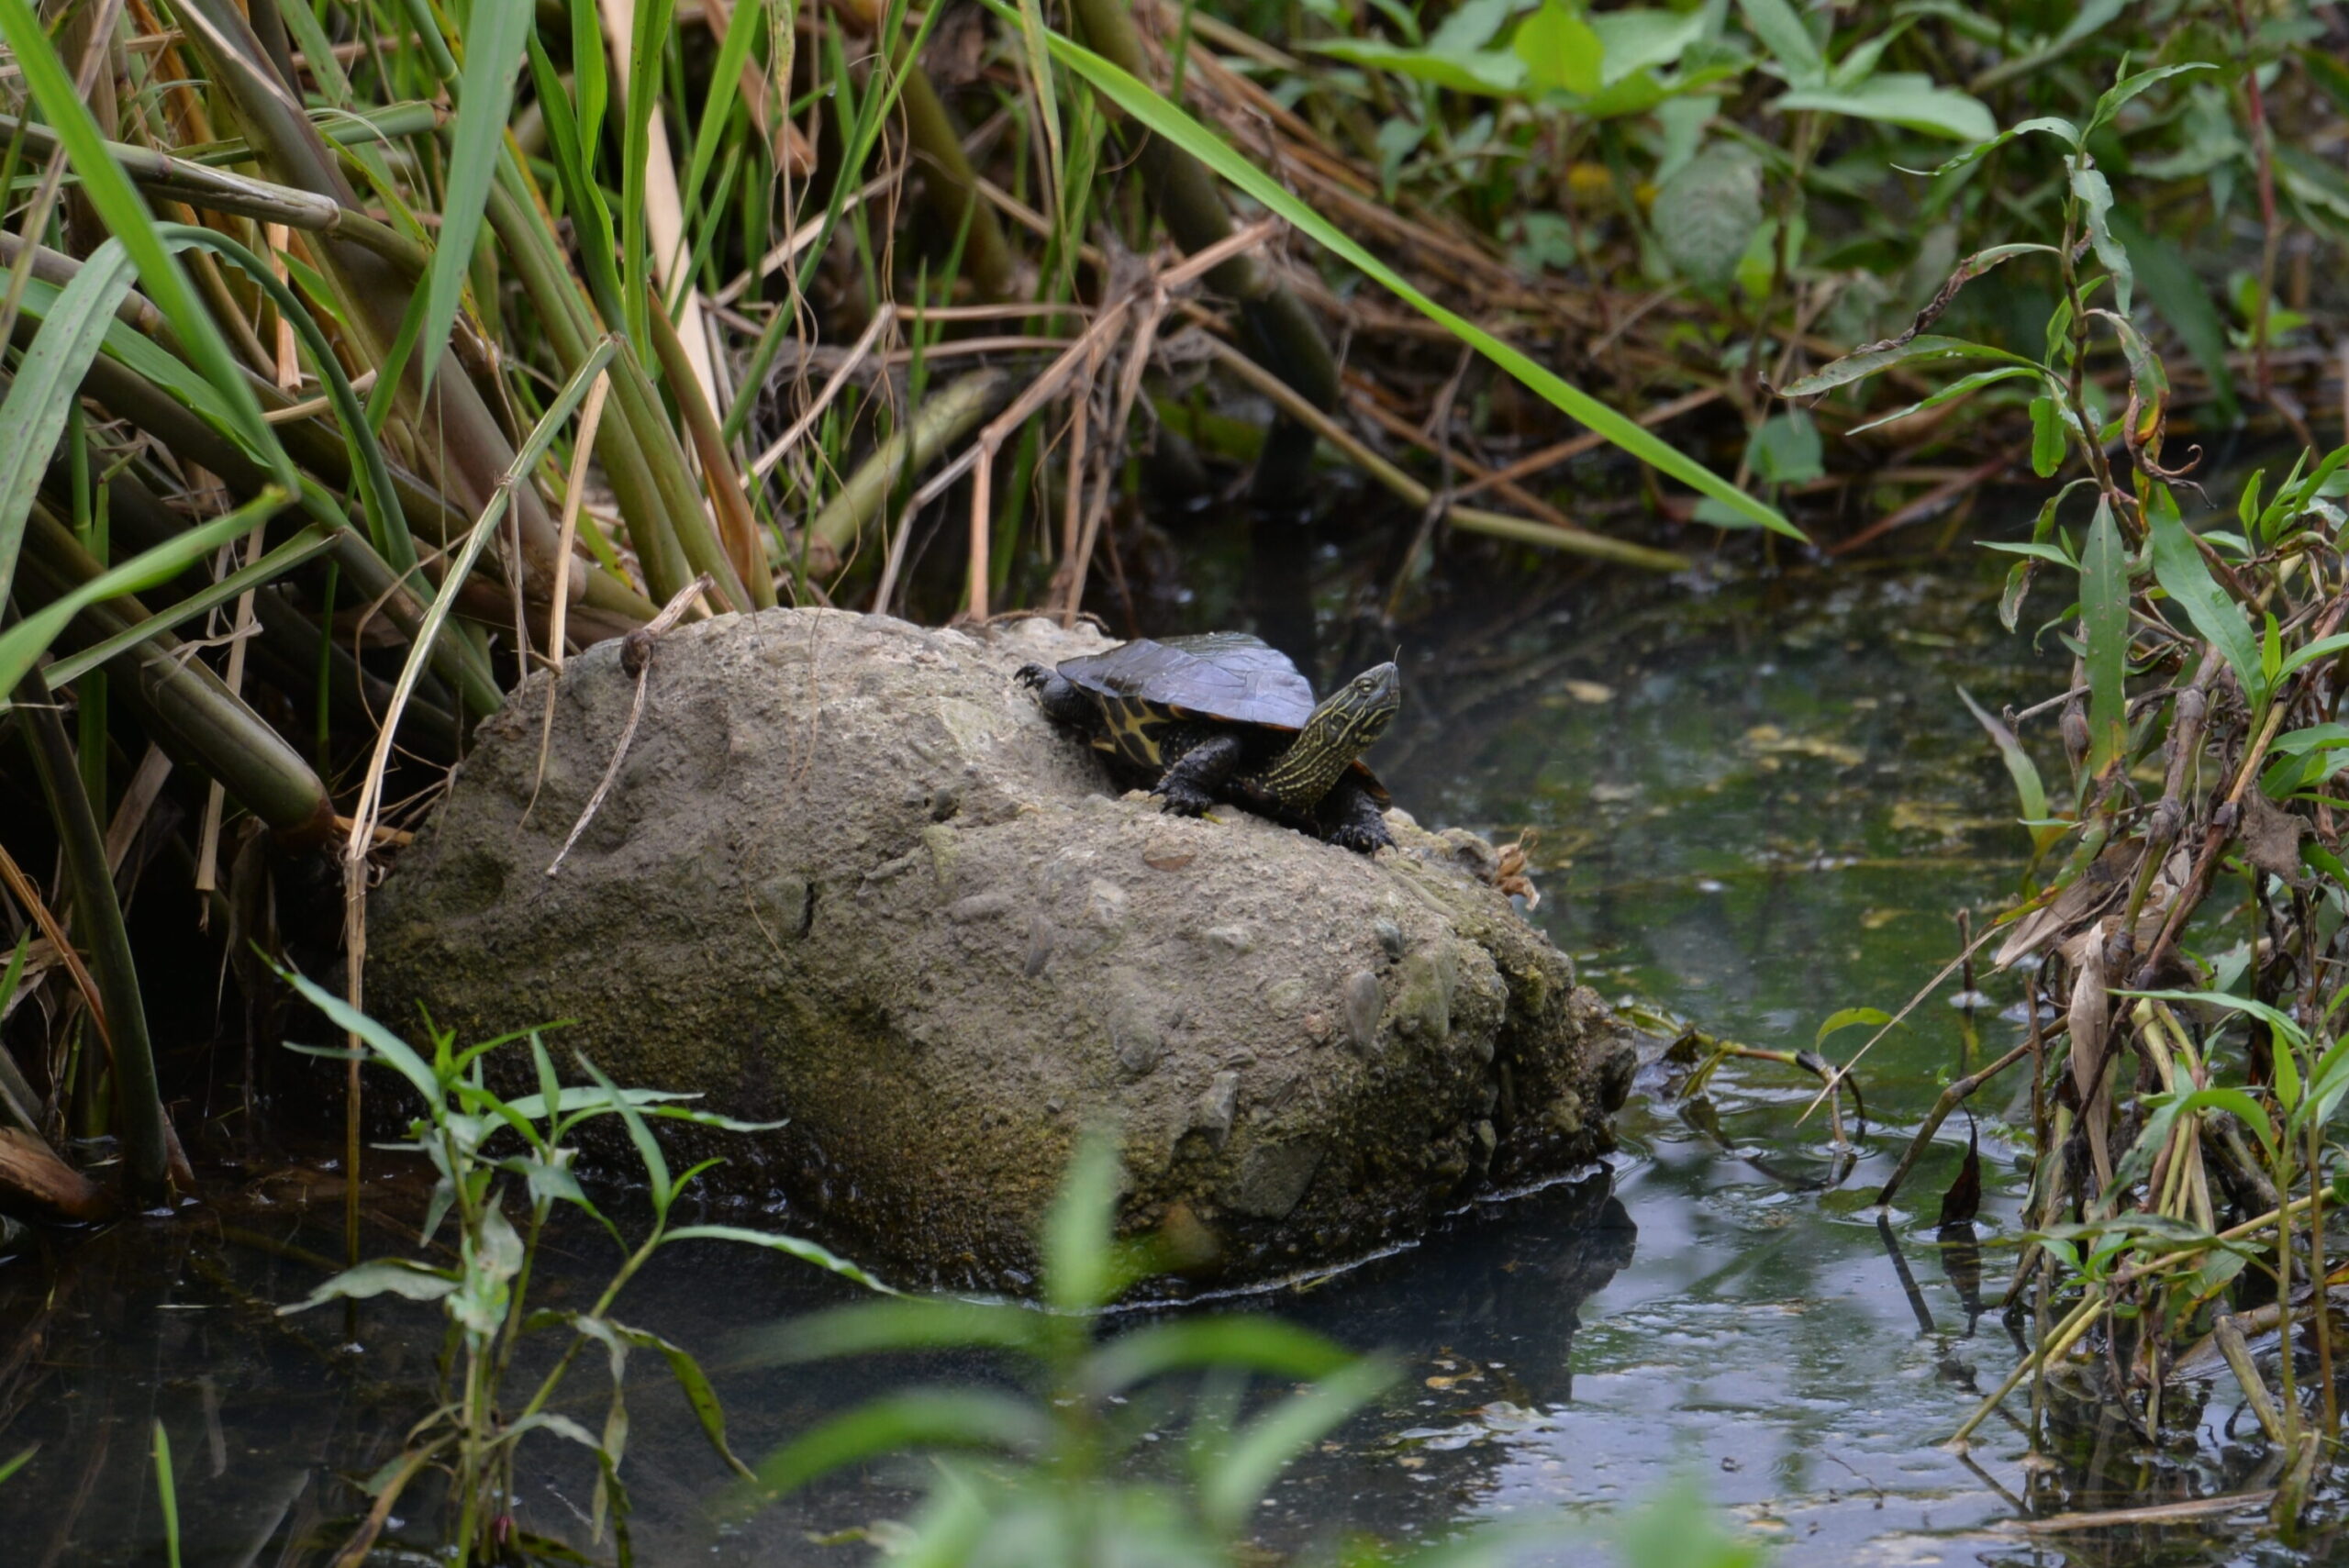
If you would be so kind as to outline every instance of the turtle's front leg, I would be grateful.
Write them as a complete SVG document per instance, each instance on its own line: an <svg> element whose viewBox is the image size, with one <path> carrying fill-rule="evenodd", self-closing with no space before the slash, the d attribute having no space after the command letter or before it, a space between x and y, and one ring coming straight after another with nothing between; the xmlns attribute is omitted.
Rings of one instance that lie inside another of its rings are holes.
<svg viewBox="0 0 2349 1568"><path fill-rule="evenodd" d="M1152 787L1152 793L1162 797L1163 810L1180 816L1199 817L1217 802L1245 750L1238 737L1223 734L1208 736L1184 751Z"/></svg>
<svg viewBox="0 0 2349 1568"><path fill-rule="evenodd" d="M1351 770L1337 782L1323 802L1319 814L1327 841L1366 855L1395 842L1377 799L1363 784L1357 773Z"/></svg>

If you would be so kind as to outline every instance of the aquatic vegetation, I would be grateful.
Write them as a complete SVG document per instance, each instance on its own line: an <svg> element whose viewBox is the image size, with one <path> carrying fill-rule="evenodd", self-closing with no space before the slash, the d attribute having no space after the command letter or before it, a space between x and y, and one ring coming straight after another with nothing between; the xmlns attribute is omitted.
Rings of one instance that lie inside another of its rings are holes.
<svg viewBox="0 0 2349 1568"><path fill-rule="evenodd" d="M453 1216L458 1255L451 1264L399 1257L359 1262L327 1280L285 1313L383 1296L441 1304L462 1355L450 1372L455 1392L411 1429L405 1450L371 1478L372 1506L342 1555L352 1562L366 1554L406 1488L428 1468L447 1472L457 1517L450 1531L457 1563L518 1561L558 1546L527 1538L512 1517L521 1440L534 1432L582 1445L598 1463L591 1525L599 1540L608 1521L622 1565L633 1561L628 1531L629 1498L619 1474L629 1439L624 1375L631 1351L658 1355L672 1372L717 1452L737 1470L718 1397L696 1360L684 1348L608 1315L622 1290L665 1246L715 1240L781 1251L874 1289L886 1289L857 1266L796 1237L729 1225L673 1225L672 1207L712 1160L674 1173L648 1122L665 1119L735 1132L762 1128L677 1103L690 1096L616 1086L582 1058L586 1084L562 1085L540 1035L527 1036L537 1093L505 1098L489 1087L484 1068L490 1052L517 1040L496 1039L459 1050L451 1035L434 1031L429 1056L299 975L285 976L298 993L362 1043L363 1060L395 1073L423 1103L406 1147L426 1157L439 1175L419 1240L429 1247ZM557 1203L584 1213L609 1235L622 1259L586 1311L531 1307L528 1293L539 1243ZM652 1215L648 1232L632 1240L597 1206L573 1174L578 1129L605 1116L619 1118L640 1165ZM612 1392L603 1425L593 1431L551 1405L581 1353L600 1351L607 1361ZM567 1330L562 1352L518 1404L510 1387L517 1351L528 1336ZM518 1229L506 1211L507 1192L518 1182L529 1213Z"/></svg>
<svg viewBox="0 0 2349 1568"><path fill-rule="evenodd" d="M2103 1389L2148 1434L2162 1429L2165 1384L2215 1343L2282 1456L2274 1517L2288 1530L2299 1517L2339 1414L2325 1213L2345 1172L2332 1123L2349 1090L2349 1044L2339 1025L2349 987L2349 871L2340 857L2337 776L2349 763L2349 732L2336 720L2349 674L2349 560L2342 547L2349 448L2303 456L2273 488L2254 472L2226 505L2190 477L2199 453L2164 455L2171 388L2162 359L2132 318L2132 248L2112 224L2113 193L2090 147L2137 95L2199 67L2176 64L2121 77L2078 122L2051 115L2019 124L1941 169L1948 178L2001 142L2034 136L2061 148L2072 187L2056 242L2003 244L1959 264L1943 299L1988 268L2036 257L2057 272L2063 297L2039 357L1926 332L1935 315L1784 387L1788 397L1822 394L1898 365L1990 361L1913 406L1920 409L2009 380L2030 388L2033 468L2044 479L2079 469L2043 506L2032 539L1987 546L2017 556L1998 612L2011 631L2041 574L2054 574L2071 601L2040 629L2072 651L2071 687L2022 712L1995 717L1965 698L2009 770L2034 857L2023 895L1967 951L1997 941L1992 964L2025 973L2029 1040L1945 1095L1917 1137L1920 1146L1964 1095L2028 1059L2036 1163L2024 1220L2032 1234L2006 1296L2009 1310L2034 1316L2036 1347L1955 1434L1962 1441L2021 1383L2100 1345ZM2128 368L2126 405L2117 411L2088 396L2085 364L2100 339L2116 346ZM2051 790L2021 738L2029 720L2055 720L2069 775ZM2273 1396L2246 1347L2245 1323L2277 1330ZM2202 504L2202 528L2188 528L2180 494ZM2302 1327L2314 1361L2312 1383L2299 1368Z"/></svg>
<svg viewBox="0 0 2349 1568"><path fill-rule="evenodd" d="M1160 1244L1113 1240L1119 1158L1111 1140L1096 1136L1080 1144L1046 1224L1038 1303L913 1296L853 1305L763 1329L746 1342L751 1358L775 1363L954 1348L992 1351L1019 1369L1025 1395L972 1386L907 1388L841 1414L761 1460L743 1507L779 1496L832 1472L890 1454L932 1454L937 1470L919 1510L900 1528L868 1533L891 1559L950 1568L1116 1568L1119 1565L1228 1565L1249 1561L1250 1523L1284 1469L1388 1389L1397 1370L1381 1356L1360 1356L1272 1316L1239 1312L1173 1317L1108 1333L1115 1303L1171 1263ZM1620 1547L1627 1568L1739 1568L1765 1561L1763 1548L1713 1526L1693 1487L1678 1485L1620 1522ZM1590 1527L1546 1517L1471 1529L1442 1543L1400 1553L1369 1538L1342 1540L1329 1560L1346 1568L1501 1568L1534 1547L1589 1541ZM1260 1377L1290 1392L1251 1392Z"/></svg>

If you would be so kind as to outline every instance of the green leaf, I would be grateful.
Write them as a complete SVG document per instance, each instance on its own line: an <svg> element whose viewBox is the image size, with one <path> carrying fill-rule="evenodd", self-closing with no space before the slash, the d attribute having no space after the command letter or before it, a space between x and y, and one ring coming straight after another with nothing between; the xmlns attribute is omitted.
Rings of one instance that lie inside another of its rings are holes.
<svg viewBox="0 0 2349 1568"><path fill-rule="evenodd" d="M365 1298L388 1294L417 1301L440 1300L457 1290L461 1282L452 1274L403 1259L384 1259L365 1262L345 1270L316 1287L304 1300L277 1308L280 1316L300 1312L337 1298Z"/></svg>
<svg viewBox="0 0 2349 1568"><path fill-rule="evenodd" d="M1889 347L1866 349L1845 356L1775 391L1782 397L1792 398L1814 396L1901 364L1971 360L1993 360L2041 373L2039 363L2004 350L1960 339L1923 334Z"/></svg>
<svg viewBox="0 0 2349 1568"><path fill-rule="evenodd" d="M1789 80L1798 87L1824 81L1826 65L1818 45L1789 0L1738 0L1738 7L1746 28L1787 72Z"/></svg>
<svg viewBox="0 0 2349 1568"><path fill-rule="evenodd" d="M2011 379L2041 376L2044 373L2034 366L2003 365L1993 369L1971 373L1914 403L1852 428L1847 434L1856 435L1898 420L1961 399L1986 386Z"/></svg>
<svg viewBox="0 0 2349 1568"><path fill-rule="evenodd" d="M766 1458L755 1468L759 1486L768 1497L785 1494L823 1474L882 1455L918 1450L955 1449L1019 1454L1041 1450L1052 1439L1052 1425L1043 1412L1009 1396L965 1389L913 1389L878 1399L822 1424Z"/></svg>
<svg viewBox="0 0 2349 1568"><path fill-rule="evenodd" d="M1602 85L1604 46L1593 28L1561 0L1545 0L1540 9L1520 25L1512 43L1512 51L1525 63L1530 80L1537 86L1563 90L1580 95L1595 95Z"/></svg>
<svg viewBox="0 0 2349 1568"><path fill-rule="evenodd" d="M1731 1533L1723 1528L1695 1481L1683 1477L1629 1515L1618 1528L1617 1544L1624 1568L1760 1568L1769 1561L1769 1551L1761 1540Z"/></svg>
<svg viewBox="0 0 2349 1568"><path fill-rule="evenodd" d="M1096 1130L1083 1138L1045 1220L1041 1240L1045 1302L1062 1311L1089 1312L1109 1305L1127 1282L1118 1277L1113 1241L1116 1207L1122 1181L1121 1161L1116 1143L1106 1132Z"/></svg>
<svg viewBox="0 0 2349 1568"><path fill-rule="evenodd" d="M2219 650L2235 674L2247 699L2255 705L2265 700L2266 688L2257 640L2237 605L2216 583L2192 538L2184 526L2167 485L2153 485L2144 512L2150 531L2152 561L2155 578L2165 594L2183 609L2197 633Z"/></svg>
<svg viewBox="0 0 2349 1568"><path fill-rule="evenodd" d="M2151 306L2174 330L2209 382L2221 419L2232 426L2240 419L2240 408L2230 370L2225 324L2210 293L2175 242L2144 228L2126 208L2116 208L2108 216L2111 233L2122 250L2132 259Z"/></svg>
<svg viewBox="0 0 2349 1568"><path fill-rule="evenodd" d="M1800 483L1824 476L1823 448L1818 429L1808 412L1798 408L1769 417L1757 427L1748 443L1746 460L1756 477L1766 484Z"/></svg>
<svg viewBox="0 0 2349 1568"><path fill-rule="evenodd" d="M2321 1127L2329 1124L2344 1095L2349 1095L2349 1040L2336 1040L2327 1047L2310 1073L2304 1101L2293 1118L2295 1130L2310 1123Z"/></svg>
<svg viewBox="0 0 2349 1568"><path fill-rule="evenodd" d="M2066 450L2066 419L2054 396L2043 394L2032 399L2030 408L2032 429L2032 463L2034 473L2041 478L2052 478L2060 470Z"/></svg>
<svg viewBox="0 0 2349 1568"><path fill-rule="evenodd" d="M2304 644L2280 662L2276 679L2279 681L2312 662L2339 654L2349 648L2349 634L2336 634Z"/></svg>
<svg viewBox="0 0 2349 1568"><path fill-rule="evenodd" d="M2278 1035L2296 1047L2306 1048L2307 1034L2291 1018L2270 1005L2252 999L2225 993L2207 991L2114 991L2113 995L2175 1003L2193 1003L2240 1013L2267 1024Z"/></svg>
<svg viewBox="0 0 2349 1568"><path fill-rule="evenodd" d="M2017 790L2022 817L2031 821L2043 821L2049 817L2048 800L2042 779L2032 760L2009 727L1987 711L1961 684L1956 689L1962 701L1996 746Z"/></svg>
<svg viewBox="0 0 2349 1568"><path fill-rule="evenodd" d="M2058 545L2037 541L1981 541L1980 548L1996 552L2022 556L2076 570L2079 564Z"/></svg>
<svg viewBox="0 0 2349 1568"><path fill-rule="evenodd" d="M2022 136L2032 134L2054 135L2076 150L2082 139L2079 130L2072 122L2056 117L2039 117L2021 122L1991 137L1927 172L1935 178L1954 172Z"/></svg>
<svg viewBox="0 0 2349 1568"><path fill-rule="evenodd" d="M894 1294L892 1288L854 1263L811 1241L784 1234L727 1225L695 1225L665 1231L662 1244L696 1240L722 1240L785 1253L879 1292Z"/></svg>
<svg viewBox="0 0 2349 1568"><path fill-rule="evenodd" d="M1659 187L1649 214L1659 246L1676 272L1703 289L1718 292L1727 287L1763 218L1761 165L1754 154L1738 143L1717 140L1698 152Z"/></svg>
<svg viewBox="0 0 2349 1568"><path fill-rule="evenodd" d="M1590 430L1660 472L1731 507L1747 522L1798 539L1804 537L1780 513L1748 495L1622 416L1419 291L1268 172L1138 80L1106 60L1054 32L1048 40L1055 58L1146 128L1189 152L1238 188L1442 326ZM1006 21L1013 15L1002 0L985 1Z"/></svg>
<svg viewBox="0 0 2349 1568"><path fill-rule="evenodd" d="M1528 76L1525 61L1508 50L1482 50L1455 54L1437 52L1431 49L1405 47L1376 39L1323 39L1302 45L1311 51L1367 68L1386 70L1450 90L1489 96L1514 96L1522 91Z"/></svg>
<svg viewBox="0 0 2349 1568"><path fill-rule="evenodd" d="M2089 690L2089 773L2099 776L2121 755L2126 740L2125 675L2130 638L2128 565L2109 501L2100 496L2082 555L2081 623Z"/></svg>
<svg viewBox="0 0 2349 1568"><path fill-rule="evenodd" d="M425 306L418 336L422 348L418 371L428 388L448 343L468 275L513 106L516 86L535 14L531 0L472 0L465 15L464 56L449 159L447 188L440 202L440 228L425 285ZM404 368L395 355L388 359L382 375L395 380Z"/></svg>
<svg viewBox="0 0 2349 1568"><path fill-rule="evenodd" d="M676 1192L667 1160L640 1110L628 1101L620 1090L582 1052L574 1052L575 1059L583 1069L606 1094L613 1111L619 1115L645 1172L655 1217L663 1217Z"/></svg>
<svg viewBox="0 0 2349 1568"><path fill-rule="evenodd" d="M2069 185L2079 205L2097 257L2111 274L2118 308L2124 317L2132 306L2134 276L2127 250L2115 236L2110 223L2113 197L2110 183L2103 173L2089 164L2084 153L2070 160Z"/></svg>
<svg viewBox="0 0 2349 1568"><path fill-rule="evenodd" d="M1285 1399L1240 1430L1230 1444L1208 1462L1199 1481L1198 1507L1211 1528L1227 1538L1244 1530L1274 1480L1297 1456L1330 1431L1395 1381L1394 1369L1382 1360L1367 1357L1317 1381L1308 1390Z"/></svg>
<svg viewBox="0 0 2349 1568"><path fill-rule="evenodd" d="M1658 9L1632 8L1601 12L1583 18L1603 48L1601 76L1604 84L1610 87L1647 72L1676 63L1688 48L1705 36L1708 20L1702 8L1681 13ZM1591 106L1585 105L1581 112L1592 113Z"/></svg>
<svg viewBox="0 0 2349 1568"><path fill-rule="evenodd" d="M1043 1314L1020 1305L931 1296L903 1296L833 1308L753 1331L742 1340L741 1357L750 1364L793 1364L843 1356L942 1349L985 1349L1042 1354L1051 1320Z"/></svg>
<svg viewBox="0 0 2349 1568"><path fill-rule="evenodd" d="M0 694L9 694L38 663L50 644L81 611L94 605L167 581L231 541L243 538L288 504L288 495L273 487L232 512L156 546L81 584L0 633Z"/></svg>
<svg viewBox="0 0 2349 1568"><path fill-rule="evenodd" d="M2127 102L2159 83L2185 73L2219 69L2213 62L2191 62L2154 68L2122 78L2098 99L2086 128L2088 133L2108 123Z"/></svg>
<svg viewBox="0 0 2349 1568"><path fill-rule="evenodd" d="M1152 1378L1178 1371L1216 1369L1242 1370L1291 1381L1303 1381L1328 1375L1353 1362L1353 1353L1323 1337L1267 1316L1232 1315L1154 1324L1122 1334L1087 1357L1081 1381L1095 1397L1108 1398Z"/></svg>
<svg viewBox="0 0 2349 1568"><path fill-rule="evenodd" d="M1814 1038L1814 1049L1821 1045L1832 1035L1853 1027L1886 1028L1893 1022L1892 1016L1879 1009L1869 1007L1850 1007L1831 1014L1821 1024Z"/></svg>
<svg viewBox="0 0 2349 1568"><path fill-rule="evenodd" d="M606 1324L613 1333L635 1348L657 1351L663 1358L712 1445L723 1461L746 1480L753 1474L729 1445L724 1410L714 1387L695 1358L683 1348L655 1333L606 1319Z"/></svg>
<svg viewBox="0 0 2349 1568"><path fill-rule="evenodd" d="M442 1101L442 1086L432 1068L407 1043L380 1023L290 968L277 967L277 973L338 1028L359 1038L405 1077L430 1106Z"/></svg>
<svg viewBox="0 0 2349 1568"><path fill-rule="evenodd" d="M129 292L137 273L129 252L120 240L110 239L101 244L58 296L20 362L0 406L0 604L7 599L27 522L37 491L78 398L80 383L104 342L116 310ZM0 700L15 688L14 679L0 682Z"/></svg>
<svg viewBox="0 0 2349 1568"><path fill-rule="evenodd" d="M1938 86L1922 73L1893 72L1876 75L1851 89L1799 88L1781 95L1773 106L1781 112L1819 111L1898 126L1922 133L1969 141L1992 137L1997 129L1995 118L1980 101L1959 90Z"/></svg>

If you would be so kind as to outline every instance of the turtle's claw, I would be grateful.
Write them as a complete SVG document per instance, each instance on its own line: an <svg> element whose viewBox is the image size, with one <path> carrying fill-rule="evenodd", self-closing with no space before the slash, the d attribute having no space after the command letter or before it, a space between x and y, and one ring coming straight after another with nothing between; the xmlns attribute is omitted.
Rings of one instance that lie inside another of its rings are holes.
<svg viewBox="0 0 2349 1568"><path fill-rule="evenodd" d="M1178 787L1172 789L1162 787L1152 792L1160 798L1163 811L1167 814L1194 818L1203 817L1214 803L1211 797L1198 791Z"/></svg>

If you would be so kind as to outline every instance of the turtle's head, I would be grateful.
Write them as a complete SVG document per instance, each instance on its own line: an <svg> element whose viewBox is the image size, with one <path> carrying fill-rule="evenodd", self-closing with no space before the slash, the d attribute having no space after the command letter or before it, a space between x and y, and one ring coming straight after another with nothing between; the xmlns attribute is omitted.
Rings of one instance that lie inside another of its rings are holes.
<svg viewBox="0 0 2349 1568"><path fill-rule="evenodd" d="M1315 806L1359 756L1382 737L1401 707L1400 674L1392 662L1366 670L1341 686L1316 707L1293 743L1266 773L1264 785L1288 805L1303 810Z"/></svg>

